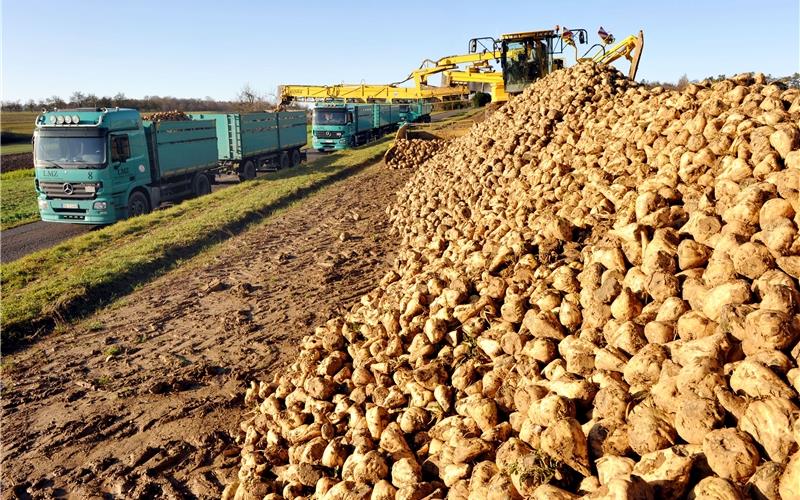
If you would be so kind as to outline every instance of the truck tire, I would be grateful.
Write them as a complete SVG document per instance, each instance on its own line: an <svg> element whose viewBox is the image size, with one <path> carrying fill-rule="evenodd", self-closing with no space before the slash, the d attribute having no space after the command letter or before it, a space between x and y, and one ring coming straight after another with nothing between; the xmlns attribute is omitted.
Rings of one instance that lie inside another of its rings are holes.
<svg viewBox="0 0 800 500"><path fill-rule="evenodd" d="M288 152L284 151L282 153L281 151L280 159L279 168L282 169L288 168L290 165L290 158Z"/></svg>
<svg viewBox="0 0 800 500"><path fill-rule="evenodd" d="M134 191L129 197L127 208L127 218L134 217L150 213L151 209L148 197L140 191Z"/></svg>
<svg viewBox="0 0 800 500"><path fill-rule="evenodd" d="M293 167L298 166L301 162L301 155L299 150L296 149L292 151L291 156L291 166Z"/></svg>
<svg viewBox="0 0 800 500"><path fill-rule="evenodd" d="M194 196L202 196L211 193L211 185L209 179L206 174L202 173L195 174L192 184L192 191Z"/></svg>
<svg viewBox="0 0 800 500"><path fill-rule="evenodd" d="M245 181L255 179L256 175L256 168L255 163L251 160L247 160L240 166L238 174L240 181Z"/></svg>

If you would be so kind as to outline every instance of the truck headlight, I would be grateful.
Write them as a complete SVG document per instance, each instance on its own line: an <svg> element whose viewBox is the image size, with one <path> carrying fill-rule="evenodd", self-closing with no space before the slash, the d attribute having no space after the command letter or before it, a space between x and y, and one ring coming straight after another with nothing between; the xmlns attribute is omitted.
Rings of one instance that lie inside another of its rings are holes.
<svg viewBox="0 0 800 500"><path fill-rule="evenodd" d="M38 200L38 206L40 210L45 210L48 208L48 204L46 200L40 200L42 199Z"/></svg>
<svg viewBox="0 0 800 500"><path fill-rule="evenodd" d="M93 203L93 209L96 210L106 210L107 208L107 202L103 201L97 201Z"/></svg>

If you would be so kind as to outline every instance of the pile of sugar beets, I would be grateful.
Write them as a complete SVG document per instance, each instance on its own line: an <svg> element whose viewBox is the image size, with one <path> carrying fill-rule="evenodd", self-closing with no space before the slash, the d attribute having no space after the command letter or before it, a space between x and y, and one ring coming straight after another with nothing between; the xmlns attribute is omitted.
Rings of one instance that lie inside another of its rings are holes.
<svg viewBox="0 0 800 500"><path fill-rule="evenodd" d="M800 308L800 198L800 91L769 83L759 73L690 85L681 91L642 87L610 68L583 63L544 78L419 167L388 212L401 243L394 269L346 315L331 320L303 339L300 354L290 370L249 388L245 399L252 411L243 426L239 481L226 487L225 498L420 499L424 498L651 499L682 498L800 498Z"/></svg>
<svg viewBox="0 0 800 500"><path fill-rule="evenodd" d="M447 141L440 139L396 139L394 154L386 162L386 166L391 169L409 169L416 168L423 164L447 145Z"/></svg>

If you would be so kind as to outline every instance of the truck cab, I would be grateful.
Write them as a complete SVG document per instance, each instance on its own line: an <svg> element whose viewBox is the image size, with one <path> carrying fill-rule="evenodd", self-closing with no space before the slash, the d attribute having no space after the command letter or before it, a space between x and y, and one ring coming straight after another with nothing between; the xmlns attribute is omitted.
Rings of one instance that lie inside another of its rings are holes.
<svg viewBox="0 0 800 500"><path fill-rule="evenodd" d="M407 103L399 105L399 111L401 123L429 123L431 120L430 114L432 110L432 105L424 102L418 102L416 103Z"/></svg>
<svg viewBox="0 0 800 500"><path fill-rule="evenodd" d="M35 183L41 217L44 221L101 224L109 223L127 215L128 203L133 187L149 184L151 171L145 136L138 111L130 109L106 110L81 108L72 110L45 112L38 116L33 138L33 156L35 171Z"/></svg>
<svg viewBox="0 0 800 500"><path fill-rule="evenodd" d="M312 122L312 147L317 150L338 150L345 149L351 146L352 139L355 133L356 126L354 113L358 109L343 103L326 103L317 104L313 109Z"/></svg>
<svg viewBox="0 0 800 500"><path fill-rule="evenodd" d="M211 191L211 177L217 166L217 139L214 121L192 120L156 122L144 121L136 109L79 108L69 110L44 112L37 117L33 137L33 157L40 215L43 221L90 224L108 224L127 217L145 214L162 202L191 195L202 195Z"/></svg>

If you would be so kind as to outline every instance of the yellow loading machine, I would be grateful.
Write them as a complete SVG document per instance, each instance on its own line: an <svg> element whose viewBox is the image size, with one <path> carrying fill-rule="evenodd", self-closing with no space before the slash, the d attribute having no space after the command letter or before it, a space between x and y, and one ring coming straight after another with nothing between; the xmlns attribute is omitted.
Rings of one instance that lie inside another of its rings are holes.
<svg viewBox="0 0 800 500"><path fill-rule="evenodd" d="M616 44L613 36L601 27L598 31L599 41L579 56L578 45L587 44L588 34L585 29L570 29L557 26L552 30L545 30L504 34L498 39L487 37L472 38L469 42L467 54L447 56L434 61L427 59L403 81L387 84L286 85L279 86L280 99L283 104L292 100L309 101L337 100L347 102L400 102L423 101L438 103L468 98L476 86L487 89L494 102L506 102L510 96L520 93L531 83L564 66L564 57L558 57L569 47L574 47L577 62L591 60L598 64L608 65L623 57L630 62L628 78L635 79L644 43L644 36L641 30L637 36L631 35ZM428 77L442 73L442 86L429 86ZM500 63L500 72L492 68L491 62ZM407 81L413 81L413 87L400 86Z"/></svg>

